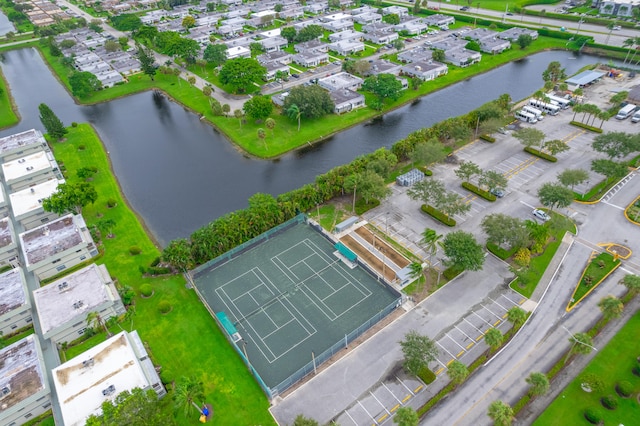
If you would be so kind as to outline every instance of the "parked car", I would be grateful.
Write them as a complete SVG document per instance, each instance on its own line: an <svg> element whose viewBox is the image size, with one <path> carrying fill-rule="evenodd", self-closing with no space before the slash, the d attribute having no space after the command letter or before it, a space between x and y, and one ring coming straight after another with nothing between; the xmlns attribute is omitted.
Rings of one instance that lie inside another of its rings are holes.
<svg viewBox="0 0 640 426"><path fill-rule="evenodd" d="M470 7L468 6L464 6L459 9L462 11L466 11L470 9Z"/></svg>
<svg viewBox="0 0 640 426"><path fill-rule="evenodd" d="M490 191L490 193L494 195L499 198L500 198L504 197L505 193L506 192L502 189L498 188L492 188Z"/></svg>
<svg viewBox="0 0 640 426"><path fill-rule="evenodd" d="M539 209L534 209L532 212L533 216L545 222L551 219L551 217L545 212Z"/></svg>
<svg viewBox="0 0 640 426"><path fill-rule="evenodd" d="M621 30L622 28L621 26L617 25L615 26L613 26L612 29L615 30Z"/></svg>
<svg viewBox="0 0 640 426"><path fill-rule="evenodd" d="M291 76L294 78L299 78L300 76L300 75L296 73L292 73Z"/></svg>

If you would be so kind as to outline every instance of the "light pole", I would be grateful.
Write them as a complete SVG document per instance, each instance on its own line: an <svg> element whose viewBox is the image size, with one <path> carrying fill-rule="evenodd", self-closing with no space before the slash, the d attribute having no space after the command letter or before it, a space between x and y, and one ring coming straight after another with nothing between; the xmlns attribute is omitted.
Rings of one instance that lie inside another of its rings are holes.
<svg viewBox="0 0 640 426"><path fill-rule="evenodd" d="M580 30L582 22L583 24L584 22L584 21L582 18L578 21L579 25L576 33L576 37L577 36Z"/></svg>
<svg viewBox="0 0 640 426"><path fill-rule="evenodd" d="M563 325L562 326L563 329L568 332L574 342L571 349L569 350L568 357L571 355L571 351L573 347L577 343L581 344L590 348L595 351L599 350L595 347L579 340L577 339L573 333Z"/></svg>

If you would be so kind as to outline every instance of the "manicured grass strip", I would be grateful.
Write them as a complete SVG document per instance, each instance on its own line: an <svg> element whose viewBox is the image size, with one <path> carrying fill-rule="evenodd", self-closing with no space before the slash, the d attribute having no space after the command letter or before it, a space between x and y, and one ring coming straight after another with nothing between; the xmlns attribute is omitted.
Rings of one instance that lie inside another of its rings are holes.
<svg viewBox="0 0 640 426"><path fill-rule="evenodd" d="M629 321L595 357L583 371L564 390L533 424L543 426L588 424L583 416L584 411L589 408L596 409L601 415L605 425L640 425L640 412L636 398L637 394L640 389L640 377L633 375L632 370L638 363L636 359L638 353L630 349L640 333L640 313L636 313ZM582 378L589 374L596 375L602 382L604 390L587 393L581 389ZM633 385L634 395L630 398L622 398L617 395L615 390L616 382L627 381ZM617 410L607 410L600 404L600 398L607 395L614 395L619 404Z"/></svg>
<svg viewBox="0 0 640 426"><path fill-rule="evenodd" d="M14 106L12 100L9 86L3 75L1 67L0 69L0 129L12 126L18 123L19 119L17 114L14 110Z"/></svg>
<svg viewBox="0 0 640 426"><path fill-rule="evenodd" d="M149 283L156 293L148 299L136 297L133 324L150 351L154 363L161 366L161 377L165 383L170 383L184 376L195 376L204 382L207 399L215 408L215 415L217 424L256 424L271 425L275 424L267 409L269 404L264 394L250 375L239 357L228 343L193 290L187 289L182 275L156 278L141 277L139 266L147 267L159 254L159 250L149 238L139 220L127 205L120 192L117 182L112 174L103 145L89 125L81 124L76 128L70 127L66 142L52 144L56 159L65 166L69 183L78 181L74 171L81 167L98 167L92 182L100 196L95 204L84 208L83 215L89 226L106 219L113 219L117 223L113 230L115 238L103 240L105 254L99 263L105 263L110 273L120 284L132 287L138 295L141 284ZM160 314L157 303L163 300L169 301L173 308L171 312L165 315ZM129 254L129 248L134 245L140 247L143 252L135 257ZM107 208L106 201L112 197L118 202L114 208ZM91 343L96 344L105 337L99 335L91 339ZM189 424L181 415L178 419L178 424ZM168 402L165 409L174 410ZM80 144L85 146L84 150L77 149ZM128 328L131 323L121 325Z"/></svg>
<svg viewBox="0 0 640 426"><path fill-rule="evenodd" d="M613 255L605 251L592 259L584 270L578 284L575 289L566 309L570 311L590 293L616 269L621 265L620 259L615 259Z"/></svg>

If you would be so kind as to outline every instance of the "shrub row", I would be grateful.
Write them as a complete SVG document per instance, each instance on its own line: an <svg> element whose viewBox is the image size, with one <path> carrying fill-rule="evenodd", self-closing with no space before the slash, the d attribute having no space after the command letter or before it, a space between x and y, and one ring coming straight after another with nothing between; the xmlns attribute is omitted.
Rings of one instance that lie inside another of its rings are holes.
<svg viewBox="0 0 640 426"><path fill-rule="evenodd" d="M581 122L577 121L573 120L575 121L570 121L570 124L596 133L603 133L603 129L599 128L585 124Z"/></svg>
<svg viewBox="0 0 640 426"><path fill-rule="evenodd" d="M425 166L421 166L417 168L425 174L425 176L432 176L433 174L433 172Z"/></svg>
<svg viewBox="0 0 640 426"><path fill-rule="evenodd" d="M485 134L481 134L478 138L487 142L493 143L497 140L495 138L489 135Z"/></svg>
<svg viewBox="0 0 640 426"><path fill-rule="evenodd" d="M497 197L489 192L485 190L480 188L473 184L469 182L462 182L461 186L466 189L483 198L487 200L492 202L496 201Z"/></svg>
<svg viewBox="0 0 640 426"><path fill-rule="evenodd" d="M542 152L541 151L531 147L525 147L524 151L540 158L546 160L550 162L557 162L557 158L555 156Z"/></svg>
<svg viewBox="0 0 640 426"><path fill-rule="evenodd" d="M449 281L453 279L459 275L465 270L459 267L451 266L443 271L443 276Z"/></svg>
<svg viewBox="0 0 640 426"><path fill-rule="evenodd" d="M427 204L421 206L422 211L426 213L442 223L448 226L452 227L456 225L456 221L454 219L450 218L440 211L429 205L425 205Z"/></svg>
<svg viewBox="0 0 640 426"><path fill-rule="evenodd" d="M429 368L425 366L425 367L421 368L419 372L418 373L418 377L427 385L432 383L436 380L436 376L434 372L432 372Z"/></svg>
<svg viewBox="0 0 640 426"><path fill-rule="evenodd" d="M503 249L494 243L488 241L486 245L488 251L490 252L502 260L505 260L513 256L518 249L517 247L513 247L508 250Z"/></svg>

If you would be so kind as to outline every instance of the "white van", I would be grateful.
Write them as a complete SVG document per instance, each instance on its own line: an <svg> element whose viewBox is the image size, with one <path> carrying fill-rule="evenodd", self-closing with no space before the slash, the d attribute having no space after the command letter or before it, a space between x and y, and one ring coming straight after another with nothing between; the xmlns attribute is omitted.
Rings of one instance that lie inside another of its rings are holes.
<svg viewBox="0 0 640 426"><path fill-rule="evenodd" d="M628 104L621 109L620 109L618 113L615 118L619 120L623 120L627 118L633 114L637 107L633 104Z"/></svg>
<svg viewBox="0 0 640 426"><path fill-rule="evenodd" d="M537 120L540 121L543 119L543 115L542 111L538 109L528 105L526 105L522 107L522 111L535 115Z"/></svg>
<svg viewBox="0 0 640 426"><path fill-rule="evenodd" d="M635 123L640 121L640 111L636 111L631 120L634 124Z"/></svg>

